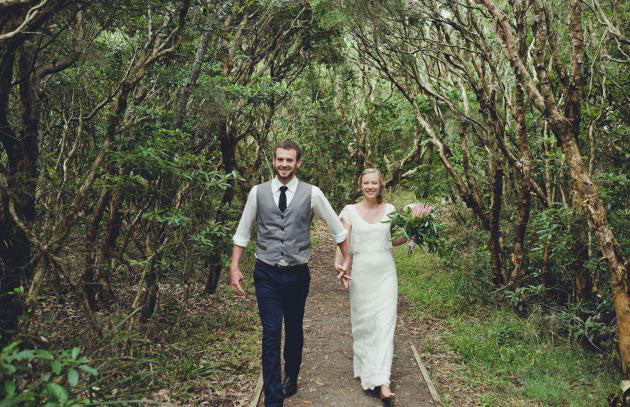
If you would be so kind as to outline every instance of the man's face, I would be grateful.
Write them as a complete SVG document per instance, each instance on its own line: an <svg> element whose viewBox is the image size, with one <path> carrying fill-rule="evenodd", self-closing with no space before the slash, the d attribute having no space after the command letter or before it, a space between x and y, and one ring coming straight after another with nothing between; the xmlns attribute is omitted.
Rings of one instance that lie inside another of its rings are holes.
<svg viewBox="0 0 630 407"><path fill-rule="evenodd" d="M297 153L294 149L288 150L277 148L272 162L274 171L280 182L285 183L290 181L295 174L296 169L300 167L302 162L301 160L297 161Z"/></svg>

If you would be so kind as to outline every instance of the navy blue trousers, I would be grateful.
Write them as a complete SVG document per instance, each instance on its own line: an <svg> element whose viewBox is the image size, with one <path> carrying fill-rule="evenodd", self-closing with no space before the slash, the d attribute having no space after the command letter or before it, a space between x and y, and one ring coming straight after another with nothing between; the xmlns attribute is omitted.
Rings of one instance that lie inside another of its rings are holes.
<svg viewBox="0 0 630 407"><path fill-rule="evenodd" d="M273 266L257 261L254 271L254 279L260 319L263 328L262 347L262 361L263 379L265 391L265 407L281 407L284 401L281 374L281 357L280 350L281 346L282 324L284 320L285 337L284 350L284 365L285 375L297 379L302 359L303 339L303 322L305 303L308 295L310 282L310 272L306 264L289 269Z"/></svg>

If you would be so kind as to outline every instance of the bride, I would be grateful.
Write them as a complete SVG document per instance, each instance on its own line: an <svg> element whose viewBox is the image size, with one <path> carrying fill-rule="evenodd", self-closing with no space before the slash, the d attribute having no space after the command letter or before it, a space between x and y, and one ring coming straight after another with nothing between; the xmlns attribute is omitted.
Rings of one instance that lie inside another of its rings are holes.
<svg viewBox="0 0 630 407"><path fill-rule="evenodd" d="M351 280L344 276L349 282L353 344L353 362L354 378L360 378L363 390L379 389L381 399L393 399L394 395L390 388L390 377L393 352L394 334L397 315L397 278L395 266L391 251L391 247L405 243L406 239L402 237L391 240L391 230L387 215L395 210L393 205L383 202L384 184L382 176L378 169L368 168L363 171L357 182L364 199L356 204L345 206L339 215L344 226L348 230L352 262ZM334 264L341 264L341 256L338 250Z"/></svg>

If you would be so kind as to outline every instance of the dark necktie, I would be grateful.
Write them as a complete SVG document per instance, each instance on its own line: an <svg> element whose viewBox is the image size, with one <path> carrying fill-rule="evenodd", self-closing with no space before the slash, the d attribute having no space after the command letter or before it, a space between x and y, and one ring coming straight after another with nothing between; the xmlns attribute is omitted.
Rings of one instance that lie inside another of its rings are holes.
<svg viewBox="0 0 630 407"><path fill-rule="evenodd" d="M280 189L279 205L278 206L281 212L285 212L287 205L286 190L289 188L285 186L281 186Z"/></svg>

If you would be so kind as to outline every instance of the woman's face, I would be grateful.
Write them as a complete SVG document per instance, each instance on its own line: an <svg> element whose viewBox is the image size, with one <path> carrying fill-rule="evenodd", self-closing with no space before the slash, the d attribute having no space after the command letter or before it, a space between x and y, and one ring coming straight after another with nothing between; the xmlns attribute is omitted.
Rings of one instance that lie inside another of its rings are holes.
<svg viewBox="0 0 630 407"><path fill-rule="evenodd" d="M379 177L377 173L369 173L362 176L361 183L361 191L366 199L371 198L376 199L376 198L380 192L380 188Z"/></svg>

